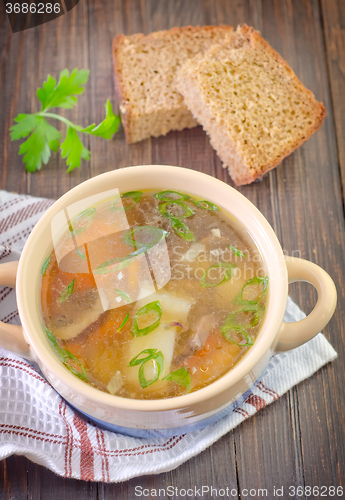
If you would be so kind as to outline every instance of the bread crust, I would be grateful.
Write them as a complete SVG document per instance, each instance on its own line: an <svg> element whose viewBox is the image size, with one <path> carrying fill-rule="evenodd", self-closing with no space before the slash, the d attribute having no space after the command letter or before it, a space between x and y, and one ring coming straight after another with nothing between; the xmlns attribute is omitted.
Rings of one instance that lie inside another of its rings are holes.
<svg viewBox="0 0 345 500"><path fill-rule="evenodd" d="M285 158L312 136L322 125L326 112L324 105L316 100L312 92L302 84L288 64L253 28L244 25L236 30L230 48L241 50L242 47L249 48L254 48L259 46L275 60L278 67L282 67L290 76L292 80L298 87L313 103L314 121L310 126L305 128L305 133L296 139L283 150L279 151L279 155L262 165L255 165L255 159L248 159L238 147L233 136L229 134L223 134L220 126L217 125L217 116L213 114L203 96L194 84L193 74L198 71L193 63L198 63L201 59L186 62L185 69L181 69L179 78L180 84L179 90L184 96L187 105L199 122L203 124L205 130L210 136L211 143L215 148L224 164L223 166L228 168L229 172L237 186L248 184L263 177L269 171L276 167ZM216 57L218 49L213 45L209 58ZM224 148L224 136L228 144L228 148L231 152L230 157ZM220 60L222 60L222 52L225 45L217 44L219 46ZM237 156L236 162L233 160ZM207 52L204 57L207 58Z"/></svg>
<svg viewBox="0 0 345 500"><path fill-rule="evenodd" d="M131 119L126 108L124 113L121 112L121 106L125 98L125 91L124 82L122 76L122 63L121 56L119 52L119 48L122 44L126 35L120 34L113 39L113 44L112 48L113 54L113 68L115 92L115 97L119 100L120 104L120 111L122 124L124 128L128 144L131 143L130 129L129 124Z"/></svg>
<svg viewBox="0 0 345 500"><path fill-rule="evenodd" d="M288 156L310 138L321 127L326 115L326 109L323 103L316 101L313 93L302 84L290 66L276 50L252 27L248 27L245 23L240 29L244 36L247 36L250 43L254 45L261 44L267 52L271 53L276 59L292 76L296 83L303 86L303 90L312 98L314 99L320 111L320 115L318 120L308 131L303 138L297 141L284 151L282 155L274 161L271 162L262 167L261 171L255 171L255 174L248 173L242 177L240 182L236 182L237 187L238 186L251 183L257 179L261 179L265 174L277 166Z"/></svg>
<svg viewBox="0 0 345 500"><path fill-rule="evenodd" d="M188 26L182 27L175 27L168 30L153 32L147 35L140 33L128 36L121 34L117 36L113 39L112 49L113 59L113 69L115 92L116 99L120 101L120 109L121 117L125 132L128 145L137 141L133 131L133 123L135 119L130 105L126 102L128 98L125 83L123 76L123 60L121 50L124 43L129 40L133 43L138 43L144 40L148 42L157 39L163 39L164 37L182 33L187 33L196 34L201 32L220 33L224 31L228 33L233 32L233 27L225 25L213 26Z"/></svg>

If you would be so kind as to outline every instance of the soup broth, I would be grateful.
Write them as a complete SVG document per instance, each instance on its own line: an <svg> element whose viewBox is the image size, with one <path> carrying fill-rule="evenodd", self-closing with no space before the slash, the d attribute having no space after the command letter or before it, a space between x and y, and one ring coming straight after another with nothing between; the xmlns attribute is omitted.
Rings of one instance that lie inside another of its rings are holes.
<svg viewBox="0 0 345 500"><path fill-rule="evenodd" d="M230 370L248 351L254 343L263 320L268 291L268 280L260 254L247 232L227 214L212 203L180 192L156 190L124 193L76 213L70 212L59 235L53 235L54 248L42 266L41 307L45 330L52 347L66 367L81 379L99 389L124 398L148 399L169 398L195 391L213 382Z"/></svg>

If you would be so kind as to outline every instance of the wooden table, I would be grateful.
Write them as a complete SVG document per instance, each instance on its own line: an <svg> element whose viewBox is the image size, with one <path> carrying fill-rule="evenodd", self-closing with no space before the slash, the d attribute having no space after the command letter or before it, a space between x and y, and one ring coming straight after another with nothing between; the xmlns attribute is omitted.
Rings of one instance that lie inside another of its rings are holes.
<svg viewBox="0 0 345 500"><path fill-rule="evenodd" d="M324 332L338 352L338 358L217 442L211 447L172 472L133 479L122 484L90 483L62 478L22 457L14 456L0 462L0 499L71 499L135 498L135 485L156 489L172 485L181 489L207 484L215 487L262 488L285 487L284 498L319 498L315 496L288 496L288 486L345 486L345 424L344 411L345 349L344 266L345 244L344 215L345 146L345 0L81 0L77 7L55 21L23 32L12 34L2 1L0 5L0 176L2 188L21 193L57 198L75 185L102 172L131 165L150 164L177 165L205 172L233 185L201 127L127 146L122 129L111 142L92 136L87 144L92 153L91 160L68 175L64 160L54 154L49 164L36 173L26 173L18 153L19 142L11 143L8 130L18 112L35 112L39 107L35 92L49 73L57 77L62 68L91 68L90 80L78 106L67 114L73 121L85 125L103 120L105 98L114 99L111 54L111 41L119 33L149 32L188 24L249 24L260 30L269 43L287 60L302 81L327 108L327 116L321 130L261 182L240 188L241 192L257 206L272 225L286 253L296 252L323 267L334 278L338 292L338 309ZM311 286L293 285L289 292L307 313L312 309L316 296Z"/></svg>

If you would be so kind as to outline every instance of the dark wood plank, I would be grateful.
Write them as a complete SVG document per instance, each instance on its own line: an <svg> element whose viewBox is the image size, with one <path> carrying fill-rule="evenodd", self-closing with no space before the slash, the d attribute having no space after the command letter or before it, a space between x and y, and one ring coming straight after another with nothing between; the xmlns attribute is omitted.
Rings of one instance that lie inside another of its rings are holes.
<svg viewBox="0 0 345 500"><path fill-rule="evenodd" d="M89 4L89 28L92 33L89 46L90 56L91 84L90 109L94 120L102 120L104 115L104 105L108 97L114 103L114 87L112 57L111 50L113 38L117 35L122 33L131 34L145 31L142 7L142 3L135 0L125 2L119 0L105 3L93 2ZM91 166L92 175L127 166L151 163L151 141L149 140L128 147L122 127L112 141L105 141L96 137L91 137L90 145L92 153Z"/></svg>
<svg viewBox="0 0 345 500"><path fill-rule="evenodd" d="M0 500L7 500L11 499L22 500L26 500L28 495L27 482L27 473L29 461L23 457L14 455L0 462Z"/></svg>
<svg viewBox="0 0 345 500"><path fill-rule="evenodd" d="M335 123L335 135L337 143L339 166L341 171L343 194L344 198L345 168L345 103L344 99L345 87L345 6L343 0L320 0L321 10L321 19L324 30L324 39L326 50L328 69L329 83L331 91L331 97L334 111L333 115Z"/></svg>
<svg viewBox="0 0 345 500"><path fill-rule="evenodd" d="M43 165L42 170L33 174L27 173L18 152L21 141L11 142L8 130L17 114L25 112L35 112L39 110L39 102L36 96L36 91L43 83L49 73L58 79L60 71L65 68L71 70L75 67L88 68L87 32L87 6L86 2L81 2L78 6L67 14L51 22L24 32L9 35L2 54L2 69L0 83L2 97L11 96L11 99L5 98L3 104L6 118L0 123L0 134L4 155L2 169L2 186L9 190L37 195L42 194L47 197L56 198L90 176L90 163L83 161L81 168L74 171L66 176L66 163L59 154L53 154L48 165ZM89 83L85 94L80 97L78 105L72 110L67 110L64 114L76 123L89 125L90 116L88 104L91 90ZM2 31L9 24L4 14L2 18ZM54 123L64 135L66 128L60 124ZM86 136L86 148L90 144Z"/></svg>
<svg viewBox="0 0 345 500"><path fill-rule="evenodd" d="M30 88L30 93L34 98L33 106L37 106L36 89L43 83L48 73L58 78L61 70L67 67L70 71L76 67L89 69L88 36L88 7L86 2L80 2L77 6L65 15L54 21L28 31L28 39L33 38L31 50L36 53L37 62L32 64L37 66L37 72ZM47 166L43 166L39 173L28 174L28 193L35 195L44 192L46 197L57 198L73 187L90 177L91 168L90 162L82 160L81 167L66 175L66 160L62 159L60 153L52 154L52 158ZM75 123L86 126L95 121L91 115L89 103L92 90L88 81L84 94L78 98L78 104L71 110L66 110L61 113ZM55 121L54 125L58 127L64 138L66 133L65 125ZM86 147L90 148L89 136L83 136L82 140ZM44 49L49 46L49 50Z"/></svg>
<svg viewBox="0 0 345 500"><path fill-rule="evenodd" d="M339 469L345 458L344 453L345 428L343 419L339 415L339 407L345 403L341 382L344 378L344 312L341 306L344 299L344 287L341 276L345 266L344 257L345 244L341 189L338 169L332 104L329 91L327 70L319 5L318 1L288 2L274 2L275 23L267 8L272 2L264 2L264 16L263 31L265 36L289 62L303 83L315 93L316 97L325 104L328 115L322 128L305 145L284 161L282 166L275 170L275 187L273 195L280 221L282 245L289 251L298 250L302 257L315 262L328 271L337 285L339 306L334 317L324 332L339 353L339 359L323 369L293 390L291 409L296 428L295 439L300 438L302 450L297 467L304 471L300 481L302 485L318 485L322 484L336 486L344 483L344 472ZM308 309L315 299L314 291L304 286L295 297L303 309Z"/></svg>
<svg viewBox="0 0 345 500"><path fill-rule="evenodd" d="M0 148L2 152L1 165L1 186L11 191L25 192L26 188L26 177L23 168L20 172L15 168L18 163L17 157L13 160L12 146L9 137L9 128L12 124L13 120L16 115L17 105L24 104L25 100L25 89L21 84L23 80L23 72L26 79L27 68L24 55L25 47L25 33L12 34L9 22L5 13L5 6L3 2L0 5L0 34L2 42L0 47L1 53L0 89L2 114L3 118L0 123Z"/></svg>
<svg viewBox="0 0 345 500"><path fill-rule="evenodd" d="M50 471L50 470L29 461L28 468L28 500L56 500L57 498L65 500L74 500L78 497L82 498L82 500L93 500L97 498L97 493L98 487L97 483L82 481L71 479L64 479Z"/></svg>
<svg viewBox="0 0 345 500"><path fill-rule="evenodd" d="M157 498L163 498L162 490L166 490L168 486L173 489L173 494L168 497L173 500L177 500L185 496L179 489L192 490L195 494L195 488L200 490L202 486L213 486L217 488L227 487L231 489L237 490L237 477L233 470L236 460L234 449L234 444L233 433L230 432L211 447L196 457L191 459L181 466L171 472L154 475L144 476L132 479L127 482L118 484L99 484L99 500L104 500L111 498L131 499L136 498L136 491L148 490L146 497L152 499ZM204 498L211 498L210 492L204 492ZM188 495L193 498L198 498L197 494ZM238 499L237 495L230 498Z"/></svg>

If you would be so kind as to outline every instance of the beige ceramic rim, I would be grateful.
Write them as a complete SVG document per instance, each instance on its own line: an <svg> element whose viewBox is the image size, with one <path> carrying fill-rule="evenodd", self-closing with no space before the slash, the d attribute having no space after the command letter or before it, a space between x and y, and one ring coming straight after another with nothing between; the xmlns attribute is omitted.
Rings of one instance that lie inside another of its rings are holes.
<svg viewBox="0 0 345 500"><path fill-rule="evenodd" d="M206 412L215 410L227 400L232 401L241 395L244 386L250 387L258 375L258 367L264 369L278 342L284 334L283 318L288 294L288 276L286 262L279 242L270 225L256 207L237 191L221 181L200 172L178 167L150 165L146 166L129 167L105 173L82 183L64 195L51 207L34 228L22 252L18 270L16 288L18 307L25 338L30 347L33 358L37 360L47 378L60 393L78 407L87 412L86 400L94 408L100 407L112 410L120 410L123 417L124 412L165 412L174 410L191 415L194 407L199 409L193 415L201 415L204 402ZM118 188L120 192L158 188L180 190L214 202L228 212L243 225L247 228L261 253L267 269L270 285L266 317L255 344L245 356L232 370L210 385L193 393L169 399L148 401L126 399L104 393L86 384L73 375L62 365L53 352L43 332L38 311L38 283L41 265L50 248L50 222L53 216L64 207L75 201L112 188ZM323 315L323 324L318 316L319 329L329 321L335 306L335 291L333 283L326 273L314 264L308 263L324 273L330 281L328 291L323 295L331 294L333 298L329 302ZM285 334L286 350L306 341L320 331L314 326L315 332L293 345ZM297 276L289 281L303 280L312 282L312 279L305 279L297 272ZM128 420L129 427L140 427L140 422L134 423ZM66 394L75 395L72 402ZM207 401L213 401L211 408ZM236 387L242 389L236 393ZM89 411L96 417L95 412Z"/></svg>

